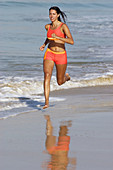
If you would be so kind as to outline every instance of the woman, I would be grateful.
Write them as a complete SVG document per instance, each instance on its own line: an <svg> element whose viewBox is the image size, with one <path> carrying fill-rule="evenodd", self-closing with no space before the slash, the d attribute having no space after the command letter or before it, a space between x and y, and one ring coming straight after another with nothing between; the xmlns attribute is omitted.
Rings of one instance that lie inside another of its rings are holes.
<svg viewBox="0 0 113 170"><path fill-rule="evenodd" d="M72 44L73 46L74 42L72 36L68 27L65 23L65 19L66 17L65 13L61 11L58 7L54 6L49 9L49 17L51 21L51 23L44 26L47 31L47 37L44 43L40 48L40 49L42 52L47 44L48 44L48 47L45 53L44 58L43 66L44 72L44 88L45 102L45 106L42 108L44 109L49 107L49 100L50 86L50 82L52 74L52 72L55 62L56 68L56 73L57 81L58 85L61 85L70 80L70 77L68 73L64 73L66 72L67 64L67 55L65 49L65 43ZM62 22L61 21L60 15L62 16L64 23Z"/></svg>

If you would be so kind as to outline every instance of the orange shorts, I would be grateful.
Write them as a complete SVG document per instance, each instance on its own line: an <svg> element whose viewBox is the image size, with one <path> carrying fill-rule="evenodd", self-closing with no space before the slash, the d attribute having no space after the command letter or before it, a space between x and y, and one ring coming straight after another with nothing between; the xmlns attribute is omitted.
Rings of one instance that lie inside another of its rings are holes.
<svg viewBox="0 0 113 170"><path fill-rule="evenodd" d="M51 50L48 48L47 49L44 56L44 60L51 60L55 62L55 64L67 64L67 55L66 51L60 52L55 52Z"/></svg>

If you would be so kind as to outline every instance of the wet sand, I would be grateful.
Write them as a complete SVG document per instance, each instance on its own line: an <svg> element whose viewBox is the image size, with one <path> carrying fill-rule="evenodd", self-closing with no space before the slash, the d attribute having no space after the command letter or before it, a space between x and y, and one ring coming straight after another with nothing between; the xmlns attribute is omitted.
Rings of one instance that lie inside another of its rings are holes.
<svg viewBox="0 0 113 170"><path fill-rule="evenodd" d="M47 167L51 165L55 169L55 165L61 167L58 160L63 160L63 166L70 170L70 169L81 170L112 170L113 166L113 86L101 86L97 87L93 87L64 90L59 91L51 92L51 97L59 97L63 100L59 102L50 102L50 107L44 111L41 107L34 111L20 114L20 115L3 120L0 120L0 170L32 170L30 169L36 170L47 169ZM59 136L69 136L70 140L69 149L66 150L59 147L57 141L59 140ZM49 140L50 137L56 140L54 152L50 152L49 148L49 144L52 145ZM50 126L46 126L47 120L45 119L45 115L50 117L51 125L53 131L50 130ZM55 164L53 162L53 155Z"/></svg>

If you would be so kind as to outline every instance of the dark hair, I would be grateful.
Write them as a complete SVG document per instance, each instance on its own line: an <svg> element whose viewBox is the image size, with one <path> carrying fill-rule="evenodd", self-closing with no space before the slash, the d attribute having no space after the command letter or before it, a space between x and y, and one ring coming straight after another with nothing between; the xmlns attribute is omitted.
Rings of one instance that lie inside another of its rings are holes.
<svg viewBox="0 0 113 170"><path fill-rule="evenodd" d="M56 14L61 14L62 18L65 24L66 22L66 18L67 18L66 14L62 11L56 6L54 6L50 8L49 11L52 10L54 10L58 13ZM61 21L60 15L58 18L59 21Z"/></svg>

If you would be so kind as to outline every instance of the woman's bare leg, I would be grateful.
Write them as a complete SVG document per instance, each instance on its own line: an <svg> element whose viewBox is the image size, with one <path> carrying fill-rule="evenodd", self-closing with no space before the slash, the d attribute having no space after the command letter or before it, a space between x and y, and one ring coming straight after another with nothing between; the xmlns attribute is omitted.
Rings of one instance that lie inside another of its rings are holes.
<svg viewBox="0 0 113 170"><path fill-rule="evenodd" d="M50 82L51 78L54 65L54 62L50 60L44 60L43 68L44 66L43 70L44 68L44 88L45 102L45 106L42 108L45 109L48 107L49 107L49 100L50 86Z"/></svg>
<svg viewBox="0 0 113 170"><path fill-rule="evenodd" d="M65 83L65 82L70 80L70 77L68 73L64 73L66 72L67 64L62 64L64 65L58 64L56 66L57 73L56 77L57 75L57 81L58 85L61 85Z"/></svg>

